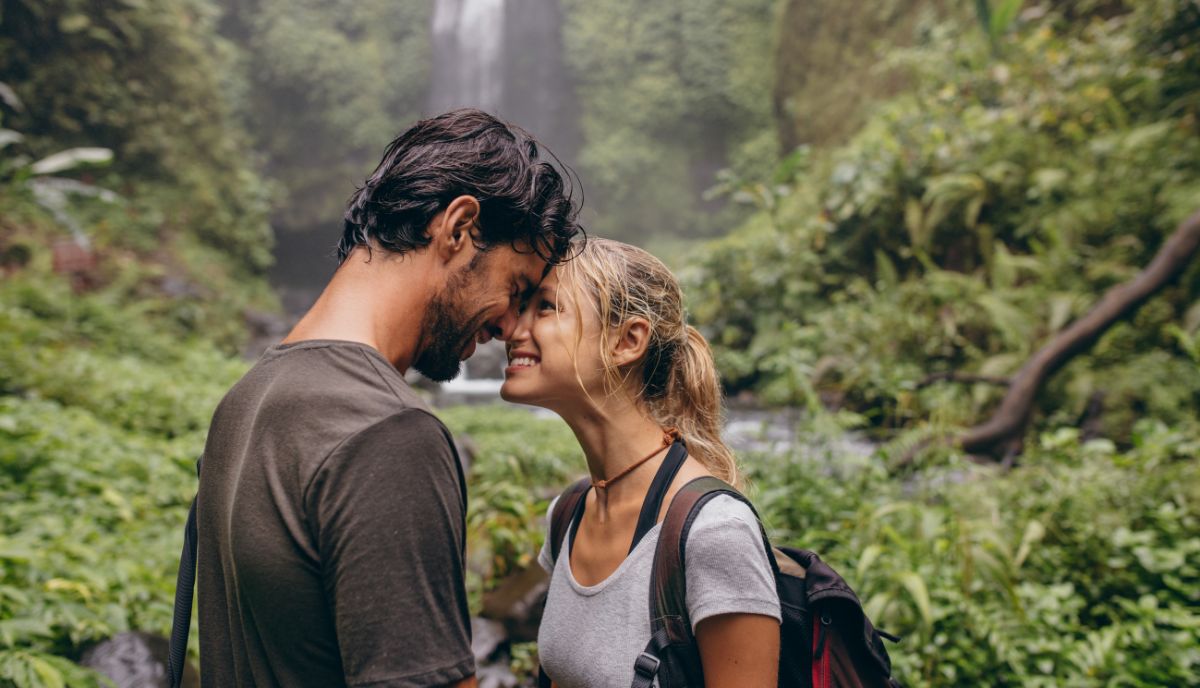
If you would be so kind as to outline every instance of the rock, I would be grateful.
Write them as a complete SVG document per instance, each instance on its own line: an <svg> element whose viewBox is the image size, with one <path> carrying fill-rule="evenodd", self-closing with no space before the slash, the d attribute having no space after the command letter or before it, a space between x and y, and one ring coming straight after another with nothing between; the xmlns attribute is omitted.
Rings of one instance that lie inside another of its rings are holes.
<svg viewBox="0 0 1200 688"><path fill-rule="evenodd" d="M509 637L504 625L498 621L473 616L471 620L472 636L472 650L477 665L476 676L479 688L515 688L519 681L509 668Z"/></svg>
<svg viewBox="0 0 1200 688"><path fill-rule="evenodd" d="M520 684L517 678L507 666L499 664L493 664L485 666L479 666L476 673L479 688L515 688Z"/></svg>
<svg viewBox="0 0 1200 688"><path fill-rule="evenodd" d="M206 288L199 284L175 275L168 274L161 277L158 281L158 288L165 295L174 299L203 299L211 294Z"/></svg>
<svg viewBox="0 0 1200 688"><path fill-rule="evenodd" d="M472 617L471 621L472 641L472 651L477 664L481 665L495 656L508 639L508 635L502 623L489 619L477 617Z"/></svg>
<svg viewBox="0 0 1200 688"><path fill-rule="evenodd" d="M535 640L549 583L549 576L538 563L534 562L522 571L508 577L494 590L484 595L482 616L502 623L507 631L509 638L514 642L526 642Z"/></svg>
<svg viewBox="0 0 1200 688"><path fill-rule="evenodd" d="M252 309L248 309L243 312L243 318L249 333L243 355L248 360L257 360L268 348L282 340L292 328L295 322L280 314Z"/></svg>
<svg viewBox="0 0 1200 688"><path fill-rule="evenodd" d="M166 688L168 684L168 664L169 642L167 638L156 634L136 631L120 633L91 647L82 654L79 664L97 671L112 680L118 688ZM195 666L190 661L185 664L182 685L186 688L199 688L199 677Z"/></svg>

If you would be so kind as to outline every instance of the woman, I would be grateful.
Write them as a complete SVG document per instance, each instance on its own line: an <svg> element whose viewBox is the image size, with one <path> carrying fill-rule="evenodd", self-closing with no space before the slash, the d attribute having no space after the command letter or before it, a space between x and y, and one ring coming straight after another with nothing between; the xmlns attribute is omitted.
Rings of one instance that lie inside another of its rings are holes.
<svg viewBox="0 0 1200 688"><path fill-rule="evenodd" d="M559 688L606 686L629 688L635 663L651 636L648 612L650 573L660 523L633 542L639 515L658 468L663 464L674 433L684 440L687 457L667 489L659 520L680 486L708 474L737 485L740 481L733 454L720 438L721 398L711 352L701 333L685 324L680 286L665 265L641 249L610 240L590 239L577 257L554 269L525 307L508 345L509 361L501 394L506 400L546 407L564 418L582 446L592 480L579 517L562 541L561 554L553 564L546 546L538 560L553 574L538 642L543 669ZM686 542L687 604L707 686L775 686L779 651L779 601L756 517L746 505L724 494L704 506Z"/></svg>

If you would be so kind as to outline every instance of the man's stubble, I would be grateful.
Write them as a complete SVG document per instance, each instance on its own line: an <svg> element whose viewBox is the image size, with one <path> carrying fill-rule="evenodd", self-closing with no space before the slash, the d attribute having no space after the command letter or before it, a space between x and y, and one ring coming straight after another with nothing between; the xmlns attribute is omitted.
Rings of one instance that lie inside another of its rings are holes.
<svg viewBox="0 0 1200 688"><path fill-rule="evenodd" d="M484 253L479 251L468 264L452 276L445 287L430 303L423 317L421 330L426 338L425 345L413 364L414 368L424 376L436 382L446 382L457 376L460 370L462 353L475 337L486 316L485 311L469 315L468 310L471 299L471 288L482 270Z"/></svg>

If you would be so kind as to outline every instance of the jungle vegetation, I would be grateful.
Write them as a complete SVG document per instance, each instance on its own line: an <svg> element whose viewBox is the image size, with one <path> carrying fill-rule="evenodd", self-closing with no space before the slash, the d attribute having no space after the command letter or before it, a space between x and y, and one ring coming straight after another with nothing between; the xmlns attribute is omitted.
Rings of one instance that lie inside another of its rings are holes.
<svg viewBox="0 0 1200 688"><path fill-rule="evenodd" d="M685 278L691 316L713 341L731 404L802 408L792 447L743 452L755 499L774 539L817 550L854 584L878 625L904 638L890 648L899 676L907 685L1195 685L1200 679L1200 261L1193 258L1129 315L1116 319L1039 385L1026 418L1002 446L967 452L956 438L990 418L1029 357L1090 313L1106 291L1136 278L1200 204L1200 6L1192 0L946 3L890 0L862 3L861 16L832 0L643 3L563 0L566 60L577 72L582 136L577 172L595 193L594 232L619 236L714 236L669 256ZM343 192L311 183L313 168L338 169L349 187L389 136L419 114L428 76L427 4L205 0L0 0L0 686L103 686L101 677L74 664L87 646L126 629L167 632L182 528L209 417L221 396L246 368L247 322L279 308L265 275L287 223L336 213ZM443 409L444 420L478 447L470 479L469 551L473 605L537 554L548 500L584 467L569 429L519 409L487 406ZM514 650L515 669L528 672L534 647ZM847 433L876 447L869 455L847 450Z"/></svg>

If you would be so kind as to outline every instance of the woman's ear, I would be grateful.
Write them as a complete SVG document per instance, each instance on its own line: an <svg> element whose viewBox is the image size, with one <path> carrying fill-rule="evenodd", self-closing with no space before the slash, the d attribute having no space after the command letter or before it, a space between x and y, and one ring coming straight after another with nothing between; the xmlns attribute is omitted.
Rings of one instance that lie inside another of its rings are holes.
<svg viewBox="0 0 1200 688"><path fill-rule="evenodd" d="M611 354L614 364L618 366L626 366L641 360L645 355L650 342L651 332L649 323L645 318L635 317L626 321L618 328L617 336L613 341Z"/></svg>
<svg viewBox="0 0 1200 688"><path fill-rule="evenodd" d="M451 200L444 211L434 218L428 229L432 244L440 257L447 262L452 261L456 256L463 255L466 250L475 246L480 208L479 202L474 196L462 195Z"/></svg>

